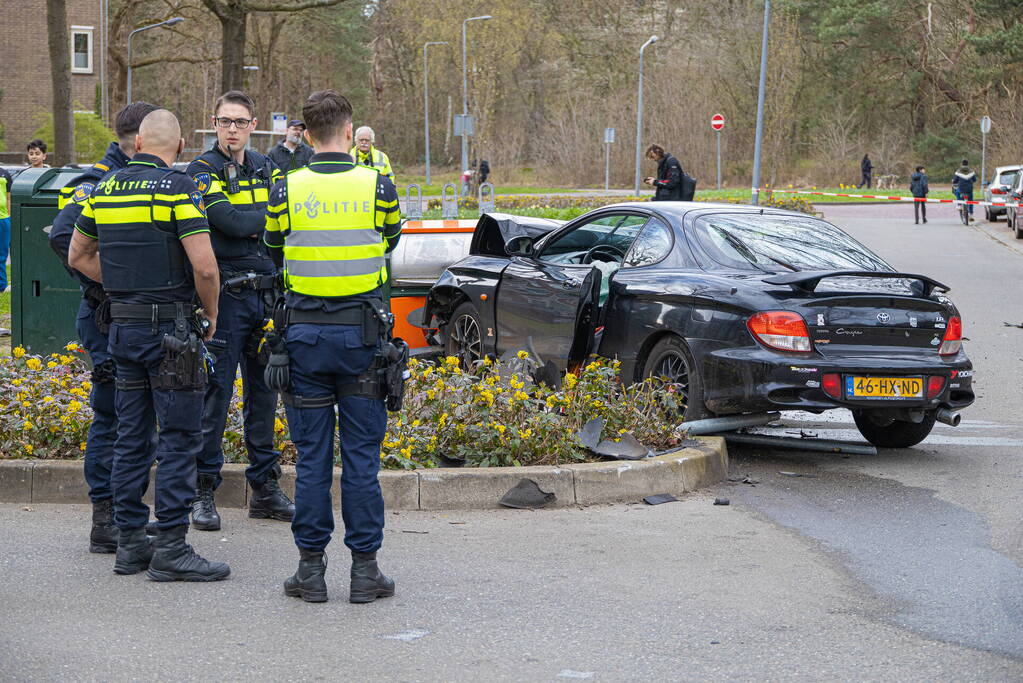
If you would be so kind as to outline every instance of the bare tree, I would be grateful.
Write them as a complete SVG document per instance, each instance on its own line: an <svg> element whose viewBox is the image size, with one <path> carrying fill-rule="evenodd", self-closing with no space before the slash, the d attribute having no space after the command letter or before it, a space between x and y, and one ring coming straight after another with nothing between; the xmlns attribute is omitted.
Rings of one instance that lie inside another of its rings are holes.
<svg viewBox="0 0 1023 683"><path fill-rule="evenodd" d="M345 0L298 0L291 2L275 2L271 0L201 0L207 9L215 15L221 24L222 64L222 90L238 89L242 87L245 50L247 42L247 22L249 14L255 12L296 12L313 8L333 6L339 4Z"/></svg>
<svg viewBox="0 0 1023 683"><path fill-rule="evenodd" d="M65 0L47 0L47 27L52 83L52 108L54 124L54 149L55 165L61 166L75 161L74 137L74 122L72 106L70 44Z"/></svg>

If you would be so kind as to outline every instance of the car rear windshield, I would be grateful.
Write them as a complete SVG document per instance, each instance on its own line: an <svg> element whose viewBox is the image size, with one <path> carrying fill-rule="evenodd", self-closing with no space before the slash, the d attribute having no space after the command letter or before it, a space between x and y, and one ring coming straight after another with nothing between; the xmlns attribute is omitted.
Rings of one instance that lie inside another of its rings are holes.
<svg viewBox="0 0 1023 683"><path fill-rule="evenodd" d="M1001 173L998 178L997 183L1009 187L1011 187L1019 174L1019 170L1012 170Z"/></svg>
<svg viewBox="0 0 1023 683"><path fill-rule="evenodd" d="M891 269L885 262L851 237L831 224L812 217L728 213L703 216L695 221L693 228L697 241L710 260L701 257L703 268L718 269L723 266L730 269L776 272L814 270L858 270L881 271Z"/></svg>

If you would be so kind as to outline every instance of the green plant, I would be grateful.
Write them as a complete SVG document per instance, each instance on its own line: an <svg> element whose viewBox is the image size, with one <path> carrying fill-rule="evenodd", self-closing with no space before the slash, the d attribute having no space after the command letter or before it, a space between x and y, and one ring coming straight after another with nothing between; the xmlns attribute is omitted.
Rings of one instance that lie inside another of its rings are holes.
<svg viewBox="0 0 1023 683"><path fill-rule="evenodd" d="M75 148L76 158L80 160L91 161L102 157L110 141L116 138L114 133L104 126L99 116L93 113L75 113ZM44 119L44 124L34 132L33 136L43 139L52 150L54 142L53 114L45 114Z"/></svg>

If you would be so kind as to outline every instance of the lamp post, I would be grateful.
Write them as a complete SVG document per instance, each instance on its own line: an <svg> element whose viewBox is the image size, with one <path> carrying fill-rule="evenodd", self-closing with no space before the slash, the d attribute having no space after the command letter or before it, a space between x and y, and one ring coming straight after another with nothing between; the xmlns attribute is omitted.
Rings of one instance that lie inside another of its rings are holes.
<svg viewBox="0 0 1023 683"><path fill-rule="evenodd" d="M157 23L138 28L130 32L127 41L127 102L132 103L132 39L135 35L140 32L165 26L172 26L185 20L181 17L173 17L173 18Z"/></svg>
<svg viewBox="0 0 1023 683"><path fill-rule="evenodd" d="M657 36L653 35L643 44L640 50L637 116L636 133L635 166L635 175L634 194L639 195L641 175L641 144L643 105L644 52L647 47L658 40Z"/></svg>
<svg viewBox="0 0 1023 683"><path fill-rule="evenodd" d="M425 181L426 185L430 185L431 181L429 123L429 105L428 82L428 47L432 45L447 45L448 41L432 41L424 44L423 51L424 71L423 69L424 87L424 127L425 149Z"/></svg>
<svg viewBox="0 0 1023 683"><path fill-rule="evenodd" d="M466 121L468 117L467 57L467 24L472 21L487 20L491 19L492 15L484 15L465 19L462 25L462 60L463 82L463 111L461 145L461 165L460 174L466 170L468 165L468 137L466 134Z"/></svg>
<svg viewBox="0 0 1023 683"><path fill-rule="evenodd" d="M770 10L770 0L765 0L764 18L758 97L754 158L752 186L752 205L756 206L759 202L761 172L761 151L763 132L763 123L765 96L765 85L767 62L768 38Z"/></svg>

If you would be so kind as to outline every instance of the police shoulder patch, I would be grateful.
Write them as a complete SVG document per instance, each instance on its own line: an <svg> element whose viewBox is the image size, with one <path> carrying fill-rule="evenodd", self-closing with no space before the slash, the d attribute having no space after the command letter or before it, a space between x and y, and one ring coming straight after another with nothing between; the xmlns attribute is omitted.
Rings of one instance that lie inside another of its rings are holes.
<svg viewBox="0 0 1023 683"><path fill-rule="evenodd" d="M201 193L205 194L209 189L212 183L211 175L207 172L201 172L196 174L192 178Z"/></svg>
<svg viewBox="0 0 1023 683"><path fill-rule="evenodd" d="M95 187L95 183L89 182L82 182L76 186L71 198L71 201L75 203L81 203L87 200Z"/></svg>
<svg viewBox="0 0 1023 683"><path fill-rule="evenodd" d="M194 191L189 193L189 197L193 203L201 213L205 216L205 207L202 193L198 191Z"/></svg>

